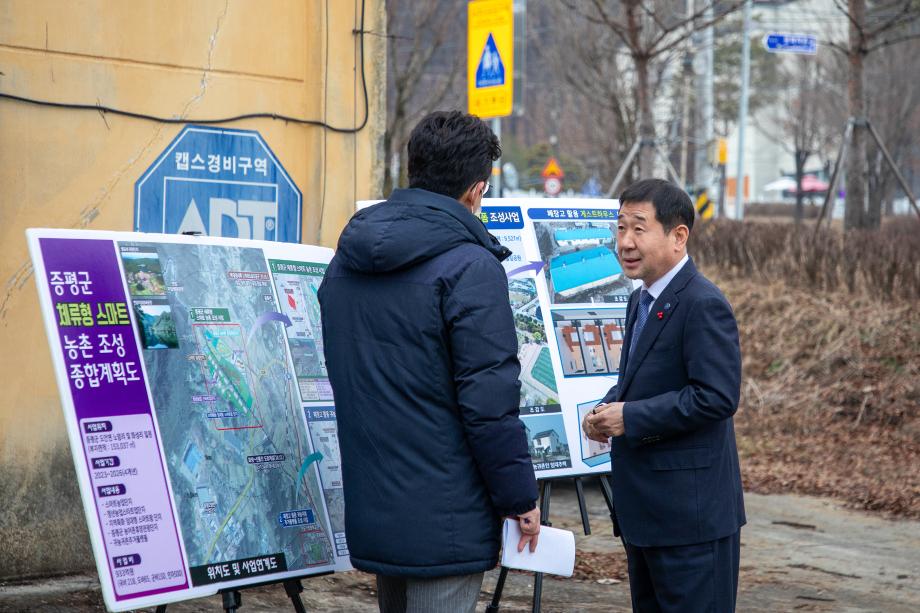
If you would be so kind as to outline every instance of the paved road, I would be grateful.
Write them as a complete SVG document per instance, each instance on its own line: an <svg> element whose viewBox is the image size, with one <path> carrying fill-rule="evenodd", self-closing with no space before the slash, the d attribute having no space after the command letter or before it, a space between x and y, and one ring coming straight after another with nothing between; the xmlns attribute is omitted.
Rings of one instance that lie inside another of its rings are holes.
<svg viewBox="0 0 920 613"><path fill-rule="evenodd" d="M739 611L864 611L897 612L920 611L920 521L893 521L847 509L824 499L787 495L747 495L749 525L743 530ZM53 613L81 613L104 610L95 576L86 574L13 584L0 584L0 612L39 611ZM544 585L543 612L616 612L629 610L628 586L602 577L600 582L548 578ZM573 487L559 483L554 486L550 516L555 526L576 530L579 551L620 556L621 550L612 537L606 509L598 488L588 483L586 494L593 535L583 536ZM347 573L333 577L322 577L305 582L304 602L308 612L374 610L376 602L372 577L359 573ZM506 585L501 610L508 613L530 611L534 576L527 574L511 574ZM243 613L291 610L281 586L243 591ZM221 613L218 596L169 606L169 613ZM497 571L487 575L479 608L483 611L494 587Z"/></svg>

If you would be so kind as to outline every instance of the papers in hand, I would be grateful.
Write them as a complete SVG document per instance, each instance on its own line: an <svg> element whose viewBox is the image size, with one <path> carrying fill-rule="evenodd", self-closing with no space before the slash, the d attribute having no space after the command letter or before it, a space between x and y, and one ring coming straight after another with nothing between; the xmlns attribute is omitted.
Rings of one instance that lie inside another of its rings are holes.
<svg viewBox="0 0 920 613"><path fill-rule="evenodd" d="M501 565L509 568L554 574L569 577L573 574L575 559L575 540L573 532L541 525L537 550L532 553L527 545L522 552L518 552L517 547L522 535L517 520L505 519L503 529L503 541Z"/></svg>

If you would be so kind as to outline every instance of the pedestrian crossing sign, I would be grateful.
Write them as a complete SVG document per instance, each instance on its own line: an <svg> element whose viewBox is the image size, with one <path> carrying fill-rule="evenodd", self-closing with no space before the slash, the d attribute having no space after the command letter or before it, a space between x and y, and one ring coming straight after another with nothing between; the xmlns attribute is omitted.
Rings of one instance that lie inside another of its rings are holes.
<svg viewBox="0 0 920 613"><path fill-rule="evenodd" d="M509 116L513 108L513 11L512 0L475 0L468 3L468 104L469 112L482 118Z"/></svg>

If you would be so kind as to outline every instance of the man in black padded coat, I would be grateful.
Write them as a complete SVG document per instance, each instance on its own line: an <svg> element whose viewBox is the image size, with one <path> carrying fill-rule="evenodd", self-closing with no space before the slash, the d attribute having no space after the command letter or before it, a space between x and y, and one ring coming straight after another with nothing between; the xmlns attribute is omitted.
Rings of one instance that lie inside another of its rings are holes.
<svg viewBox="0 0 920 613"><path fill-rule="evenodd" d="M501 155L498 139L481 119L455 111L431 113L414 128L408 146L409 189L395 189L388 200L356 213L344 230L319 292L327 366L335 398L344 479L346 533L354 567L377 575L380 611L473 612L485 571L497 565L501 517L517 517L523 533L519 548L536 546L539 524L536 482L519 413L519 367L516 335L502 260L511 253L487 232L478 216L493 162Z"/></svg>

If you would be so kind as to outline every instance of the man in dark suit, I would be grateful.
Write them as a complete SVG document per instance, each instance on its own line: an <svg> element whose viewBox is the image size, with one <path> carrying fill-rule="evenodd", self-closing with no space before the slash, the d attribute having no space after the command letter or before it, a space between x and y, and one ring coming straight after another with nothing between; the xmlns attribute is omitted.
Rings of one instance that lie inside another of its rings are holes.
<svg viewBox="0 0 920 613"><path fill-rule="evenodd" d="M696 213L688 196L674 184L651 178L631 185L621 194L617 236L618 254L626 276L643 283L629 298L619 381L581 425L590 439L611 443L614 534L624 539L634 611L733 611L736 603L740 547L740 528L746 522L733 422L740 395L741 361L737 326L731 307L719 289L696 270L685 249Z"/></svg>

